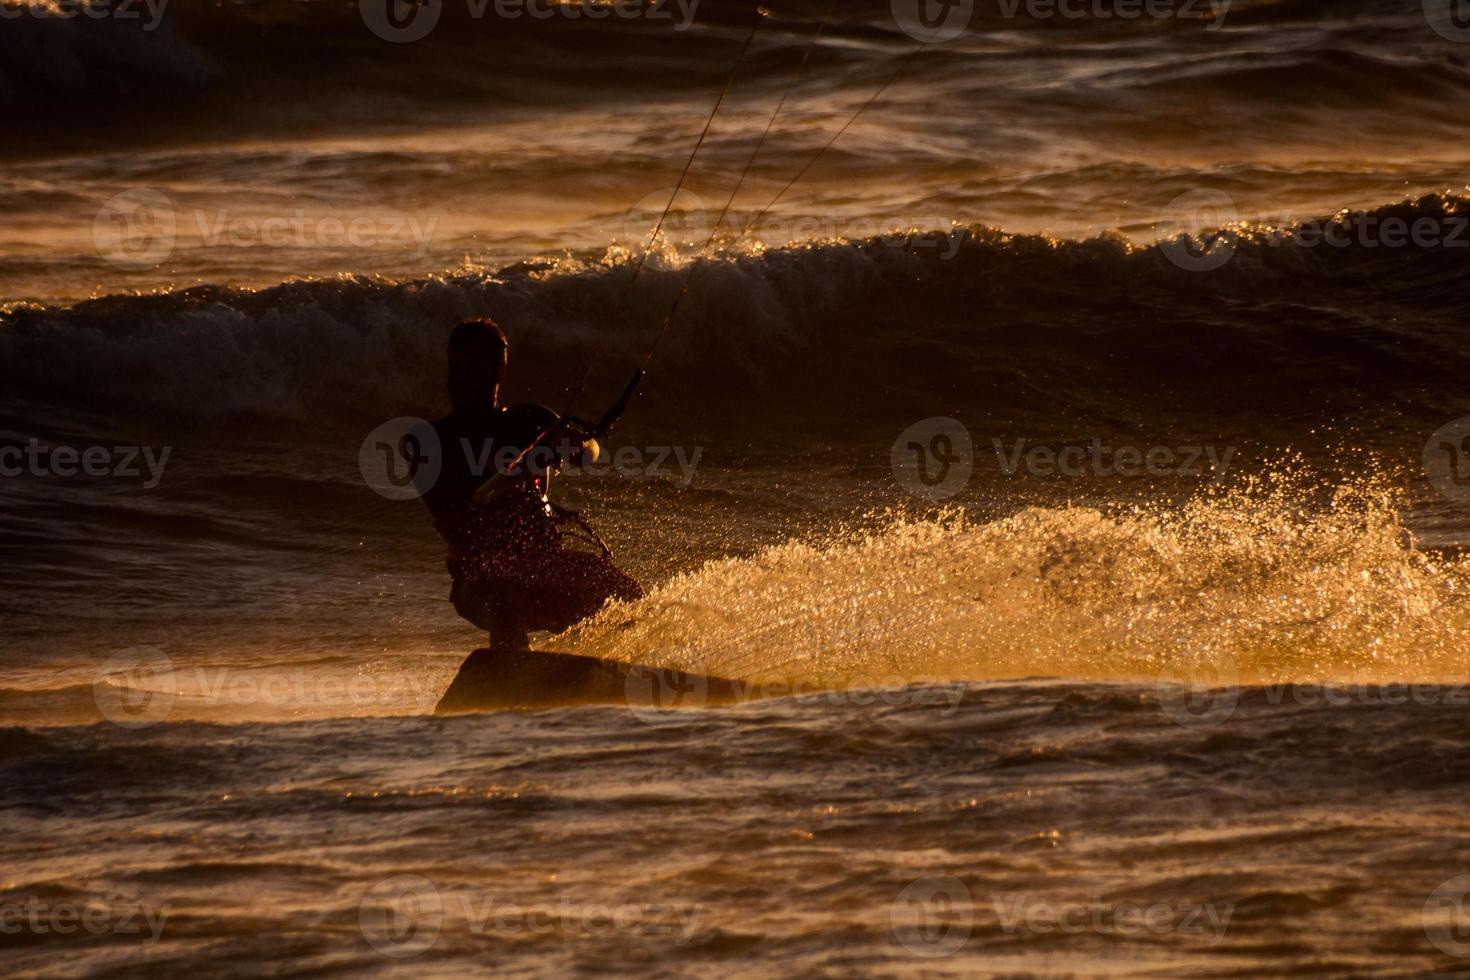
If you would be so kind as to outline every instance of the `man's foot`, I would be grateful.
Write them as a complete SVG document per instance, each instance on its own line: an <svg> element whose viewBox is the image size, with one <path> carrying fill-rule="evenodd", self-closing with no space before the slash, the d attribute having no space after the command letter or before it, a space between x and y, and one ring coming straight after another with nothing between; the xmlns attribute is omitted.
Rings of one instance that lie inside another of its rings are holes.
<svg viewBox="0 0 1470 980"><path fill-rule="evenodd" d="M493 629L490 634L490 646L492 650L529 650L529 632L522 627L507 624Z"/></svg>

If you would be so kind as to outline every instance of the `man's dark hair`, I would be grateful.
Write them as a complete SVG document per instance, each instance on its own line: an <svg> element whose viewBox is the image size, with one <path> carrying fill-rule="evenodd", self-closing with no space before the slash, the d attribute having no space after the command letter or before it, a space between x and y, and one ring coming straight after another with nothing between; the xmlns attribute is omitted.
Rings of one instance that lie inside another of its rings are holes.
<svg viewBox="0 0 1470 980"><path fill-rule="evenodd" d="M488 344L494 350L503 353L508 349L508 340L502 328L490 317L460 322L453 330L449 338L448 350L452 356L478 344Z"/></svg>

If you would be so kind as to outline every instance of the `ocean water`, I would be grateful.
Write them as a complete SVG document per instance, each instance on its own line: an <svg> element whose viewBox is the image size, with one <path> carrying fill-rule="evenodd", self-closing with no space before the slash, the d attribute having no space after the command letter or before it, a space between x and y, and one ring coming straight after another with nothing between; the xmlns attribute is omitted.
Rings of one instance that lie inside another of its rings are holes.
<svg viewBox="0 0 1470 980"><path fill-rule="evenodd" d="M356 5L173 2L157 20L22 15L0 21L0 463L0 945L12 975L564 975L1410 976L1467 974L1470 626L1470 188L1464 138L1470 71L1449 5L1391 2L1180 5L1155 18L1103 3L1076 17L982 2L958 35L922 44L882 2L771 4L658 240L649 238L752 24L749 7L721 1L593 20L566 3L517 20L445 3L436 29L412 44L376 38ZM457 320L494 315L513 344L505 396L595 413L616 395L677 299L679 309L602 467L561 476L555 495L587 516L650 594L536 643L546 648L732 677L746 694L734 708L706 705L698 688L662 692L677 709L567 708L435 718L432 707L480 636L450 609L442 547L421 504L384 484L374 448L388 422L445 412L443 344Z"/></svg>
<svg viewBox="0 0 1470 980"><path fill-rule="evenodd" d="M122 738L109 726L8 732L5 743L7 879L42 908L91 907L109 932L8 938L7 972L38 975L315 974L493 975L787 975L1455 975L1463 939L1441 886L1466 859L1464 690L1391 690L1375 705L1350 690L1341 707L1321 688L1247 692L1227 720L1187 727L1157 705L1152 689L1117 683L1032 681L935 686L845 703L817 696L682 713L651 726L623 709L221 725L171 722Z"/></svg>

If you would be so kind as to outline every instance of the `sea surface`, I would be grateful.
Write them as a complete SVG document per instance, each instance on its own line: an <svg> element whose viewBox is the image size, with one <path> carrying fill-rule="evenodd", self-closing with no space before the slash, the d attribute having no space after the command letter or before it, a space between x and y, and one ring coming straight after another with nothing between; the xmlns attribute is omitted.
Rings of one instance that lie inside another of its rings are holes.
<svg viewBox="0 0 1470 980"><path fill-rule="evenodd" d="M775 2L758 27L747 4L611 8L562 3L519 18L438 0L428 36L399 44L374 34L373 4L169 2L157 16L66 17L54 4L0 22L0 801L0 973L28 976L626 975L1470 976L1470 385L1470 32L1439 2L1156 4L977 5L952 37L917 29L900 2ZM434 718L436 700L481 636L451 610L442 543L378 451L405 420L444 414L444 341L459 319L496 317L513 345L505 396L596 416L670 324L602 465L559 477L554 495L586 516L649 592L539 646L736 678L742 703L714 708L695 689L661 692L670 709L571 708ZM674 190L726 81L730 87L677 196Z"/></svg>

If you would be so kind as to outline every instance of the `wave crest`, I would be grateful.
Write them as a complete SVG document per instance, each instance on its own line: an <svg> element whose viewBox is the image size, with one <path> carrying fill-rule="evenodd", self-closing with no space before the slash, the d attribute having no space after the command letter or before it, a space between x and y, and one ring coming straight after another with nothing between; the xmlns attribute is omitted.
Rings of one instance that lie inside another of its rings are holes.
<svg viewBox="0 0 1470 980"><path fill-rule="evenodd" d="M1195 402L1201 411L1253 413L1262 403L1319 417L1339 391L1344 410L1362 409L1365 391L1393 401L1400 416L1442 391L1456 391L1470 366L1462 336L1470 273L1463 247L1379 247L1349 234L1345 245L1306 244L1272 229L1246 229L1224 266L1201 272L1179 265L1169 242L1138 248L1117 237L1058 241L976 227L951 229L944 250L879 239L809 243L705 261L659 354L651 387L675 414L766 424L796 409L815 421L883 425L930 415L936 390L964 411L1020 418L1060 414L1133 421ZM509 330L515 350L510 381L518 396L557 403L597 347L604 370L588 391L612 393L640 358L685 281L685 268L654 262L629 292L626 252L599 261L549 260L401 282L363 277L297 281L255 291L206 286L164 295L115 296L63 308L22 307L0 315L0 368L24 398L149 415L237 415L350 423L432 410L440 402L446 334L463 317L493 315ZM1340 224L1398 217L1407 222L1463 217L1466 199L1442 195L1333 219ZM881 389L886 397L853 407L850 394Z"/></svg>

